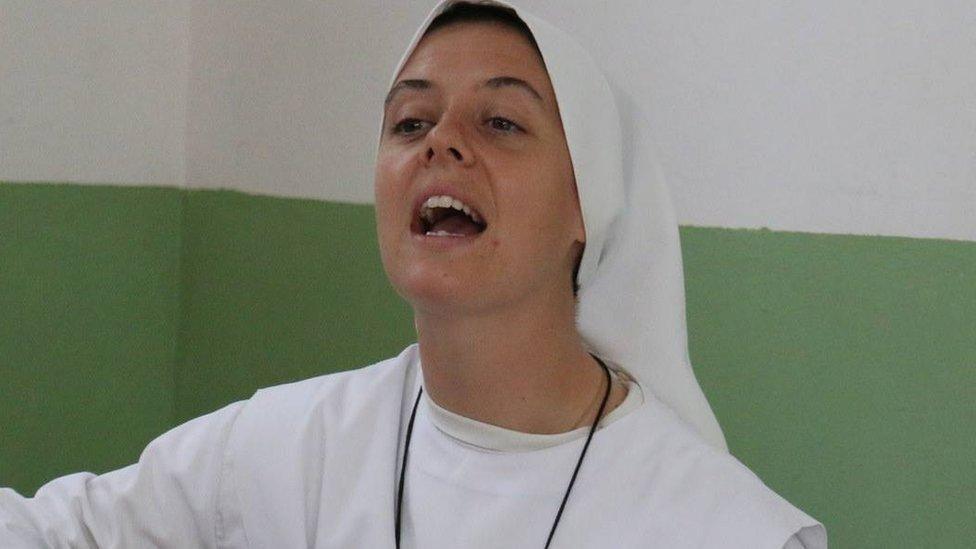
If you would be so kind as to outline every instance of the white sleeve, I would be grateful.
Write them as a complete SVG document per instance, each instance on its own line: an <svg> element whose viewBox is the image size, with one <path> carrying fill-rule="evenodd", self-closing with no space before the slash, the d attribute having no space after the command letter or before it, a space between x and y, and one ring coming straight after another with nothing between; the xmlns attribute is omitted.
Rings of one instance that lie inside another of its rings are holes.
<svg viewBox="0 0 976 549"><path fill-rule="evenodd" d="M787 540L782 549L827 549L827 544L826 532L822 525L816 525L802 528Z"/></svg>
<svg viewBox="0 0 976 549"><path fill-rule="evenodd" d="M783 547L783 549L807 549L805 545L798 539L796 535L792 535L787 541Z"/></svg>
<svg viewBox="0 0 976 549"><path fill-rule="evenodd" d="M244 402L238 402L174 428L151 442L142 453L137 464L98 476L91 473L76 473L53 480L40 488L33 498L25 498L10 488L0 488L0 544L4 549L71 548L136 548L149 547L172 548L215 547L217 522L216 501L224 448L234 421Z"/></svg>

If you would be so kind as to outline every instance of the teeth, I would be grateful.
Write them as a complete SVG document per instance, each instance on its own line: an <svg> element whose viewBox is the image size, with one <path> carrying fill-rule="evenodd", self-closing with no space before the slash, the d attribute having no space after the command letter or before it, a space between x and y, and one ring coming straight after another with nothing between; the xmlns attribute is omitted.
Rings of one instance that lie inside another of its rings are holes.
<svg viewBox="0 0 976 549"><path fill-rule="evenodd" d="M430 196L422 205L420 214L428 222L432 222L432 209L437 207L446 208L452 208L456 210L462 211L477 223L482 223L481 218L468 206L459 200L450 196L444 195Z"/></svg>
<svg viewBox="0 0 976 549"><path fill-rule="evenodd" d="M462 237L466 235L453 233L441 230L437 231L427 231L425 234L429 236L441 236L458 237Z"/></svg>

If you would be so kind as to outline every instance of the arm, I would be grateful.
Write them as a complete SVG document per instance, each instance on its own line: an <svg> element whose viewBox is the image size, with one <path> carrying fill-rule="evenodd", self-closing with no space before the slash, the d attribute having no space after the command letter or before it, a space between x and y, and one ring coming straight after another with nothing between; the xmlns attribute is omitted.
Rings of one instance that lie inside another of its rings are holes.
<svg viewBox="0 0 976 549"><path fill-rule="evenodd" d="M826 530L820 525L803 527L789 538L782 549L804 549L827 548Z"/></svg>
<svg viewBox="0 0 976 549"><path fill-rule="evenodd" d="M787 541L783 548L784 549L807 549L805 545L798 539L796 535L792 535Z"/></svg>
<svg viewBox="0 0 976 549"><path fill-rule="evenodd" d="M56 479L42 486L32 498L25 498L9 488L0 488L0 544L6 549L49 547L93 548L138 547L187 548L192 547L216 547L217 517L215 506L224 448L233 423L244 403L238 402L174 428L148 444L136 464L98 476L88 473L77 473Z"/></svg>

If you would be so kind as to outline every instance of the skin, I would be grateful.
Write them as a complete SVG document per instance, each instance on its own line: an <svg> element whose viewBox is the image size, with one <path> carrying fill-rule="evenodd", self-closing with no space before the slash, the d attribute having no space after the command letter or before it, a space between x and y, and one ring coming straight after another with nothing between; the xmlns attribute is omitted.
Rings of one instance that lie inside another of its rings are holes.
<svg viewBox="0 0 976 549"><path fill-rule="evenodd" d="M525 433L561 433L592 423L607 386L602 367L587 353L575 326L575 300L571 289L572 270L586 240L571 162L554 92L542 59L517 31L495 23L452 24L427 35L412 53L396 81L423 79L431 83L426 89L404 88L393 94L386 106L375 174L376 221L383 265L394 288L413 307L426 391L439 406L469 418ZM411 229L415 199L435 182L462 190L488 223L486 231L468 245L445 247L423 245ZM486 79L508 75L526 82L540 97L517 85L483 86ZM626 398L626 386L614 383L605 414Z"/></svg>

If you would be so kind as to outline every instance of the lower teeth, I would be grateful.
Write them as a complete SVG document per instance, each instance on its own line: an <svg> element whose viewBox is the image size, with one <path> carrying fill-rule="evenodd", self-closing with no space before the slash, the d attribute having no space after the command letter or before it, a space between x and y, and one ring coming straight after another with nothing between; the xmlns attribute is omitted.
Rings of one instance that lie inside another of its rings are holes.
<svg viewBox="0 0 976 549"><path fill-rule="evenodd" d="M466 235L461 234L451 233L443 230L439 230L437 231L427 231L425 234L428 236L441 236L462 237Z"/></svg>

